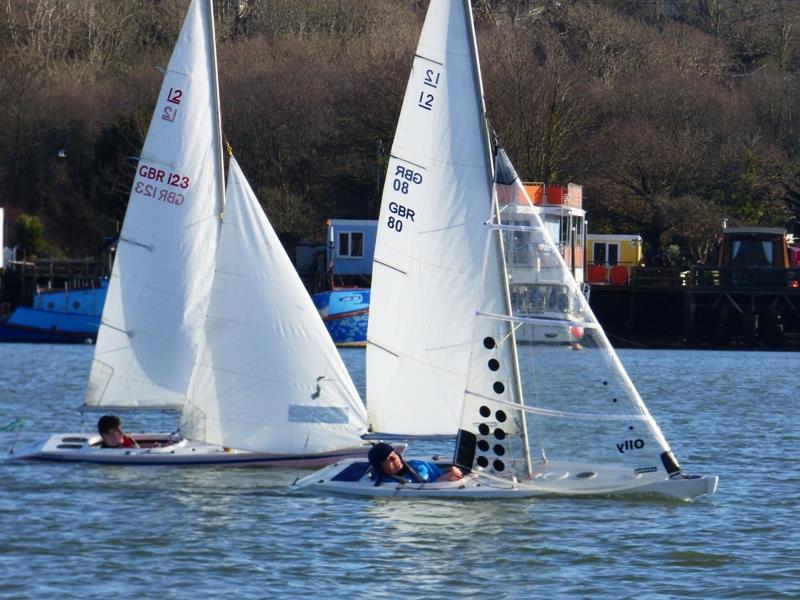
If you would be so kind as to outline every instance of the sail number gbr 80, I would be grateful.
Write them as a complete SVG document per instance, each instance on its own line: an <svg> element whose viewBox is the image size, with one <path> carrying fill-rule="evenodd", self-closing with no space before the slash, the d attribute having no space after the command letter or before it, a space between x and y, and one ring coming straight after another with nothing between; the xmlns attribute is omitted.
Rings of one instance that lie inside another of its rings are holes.
<svg viewBox="0 0 800 600"><path fill-rule="evenodd" d="M421 184L423 180L422 174L409 168L397 164L392 184L392 189L400 194L407 195L414 189L412 186L417 186ZM401 203L392 201L387 205L390 213L387 222L387 227L397 232L402 231L405 220L414 222L415 211Z"/></svg>
<svg viewBox="0 0 800 600"><path fill-rule="evenodd" d="M140 165L137 172L139 179L134 185L134 192L141 195L175 205L182 205L185 199L184 194L179 190L187 190L190 184L189 178L176 173L172 173L146 165Z"/></svg>

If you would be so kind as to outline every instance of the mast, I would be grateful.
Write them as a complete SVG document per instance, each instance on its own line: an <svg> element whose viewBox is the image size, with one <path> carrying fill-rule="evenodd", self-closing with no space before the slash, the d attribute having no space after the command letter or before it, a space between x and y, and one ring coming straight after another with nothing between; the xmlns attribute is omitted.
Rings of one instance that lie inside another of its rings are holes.
<svg viewBox="0 0 800 600"><path fill-rule="evenodd" d="M221 218L224 208L225 198L224 153L223 145L218 70L217 64L216 41L213 8L213 0L203 0L201 7L204 13L205 21L208 25L205 29L209 51L210 71L212 75L211 84L213 99L212 113L214 121L214 137L213 144L214 162L218 171L219 175L216 179L218 202L218 214Z"/></svg>
<svg viewBox="0 0 800 600"><path fill-rule="evenodd" d="M492 149L486 115L485 103L475 29L470 0L464 0L462 6L466 12L465 17L469 25L470 45L473 63L474 83L480 103L482 114L481 121L483 146L489 168L487 174L490 180L490 189L494 191L494 166ZM511 344L512 364L516 394L520 406L524 406L524 402L513 318L508 321L509 331L509 340ZM498 244L498 258L503 280L503 291L507 314L513 317L510 289L508 281L508 272L505 257L502 229L496 229ZM533 472L528 441L527 426L524 409L521 413L521 433L524 449L525 460L528 477L532 477ZM491 205L497 224L501 224L499 207L496 201L496 195L492 193Z"/></svg>

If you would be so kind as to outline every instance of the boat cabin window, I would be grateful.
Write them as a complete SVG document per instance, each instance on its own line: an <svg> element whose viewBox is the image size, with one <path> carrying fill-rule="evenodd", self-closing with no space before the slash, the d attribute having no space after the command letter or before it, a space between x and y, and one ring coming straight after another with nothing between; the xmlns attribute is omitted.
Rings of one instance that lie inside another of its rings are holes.
<svg viewBox="0 0 800 600"><path fill-rule="evenodd" d="M560 217L553 217L549 215L544 215L544 224L551 238L557 247L563 244L563 240L560 236Z"/></svg>
<svg viewBox="0 0 800 600"><path fill-rule="evenodd" d="M339 239L338 250L337 254L339 257L362 258L364 255L364 236L363 232L339 232Z"/></svg>
<svg viewBox="0 0 800 600"><path fill-rule="evenodd" d="M522 266L529 265L531 260L530 231L512 231L511 250L511 264L518 266ZM526 220L513 220L512 225L522 227L530 227L530 222Z"/></svg>
<svg viewBox="0 0 800 600"><path fill-rule="evenodd" d="M583 244L582 233L583 229L582 218L570 215L570 216L561 218L560 229L560 240L564 246L570 246L574 244L577 248Z"/></svg>
<svg viewBox="0 0 800 600"><path fill-rule="evenodd" d="M595 242L593 244L593 264L598 265L607 265L614 266L618 264L619 258L619 243Z"/></svg>
<svg viewBox="0 0 800 600"><path fill-rule="evenodd" d="M731 266L740 268L763 267L771 267L773 264L773 252L774 248L773 241L769 240L763 240L747 239L745 240L733 240L731 244Z"/></svg>

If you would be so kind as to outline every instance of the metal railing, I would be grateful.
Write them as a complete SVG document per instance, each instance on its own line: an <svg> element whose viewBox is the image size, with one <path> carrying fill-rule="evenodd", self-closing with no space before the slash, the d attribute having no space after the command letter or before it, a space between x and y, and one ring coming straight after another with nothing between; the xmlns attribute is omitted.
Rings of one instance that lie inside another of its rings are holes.
<svg viewBox="0 0 800 600"><path fill-rule="evenodd" d="M721 289L725 288L746 289L767 289L794 290L800 293L800 269L762 268L730 268L699 266L695 266L691 268L690 285L694 288L706 288Z"/></svg>

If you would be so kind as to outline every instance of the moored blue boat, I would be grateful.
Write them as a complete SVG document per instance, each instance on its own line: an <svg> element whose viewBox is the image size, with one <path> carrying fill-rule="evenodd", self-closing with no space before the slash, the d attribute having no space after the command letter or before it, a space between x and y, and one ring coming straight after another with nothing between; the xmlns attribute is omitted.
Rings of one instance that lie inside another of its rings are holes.
<svg viewBox="0 0 800 600"><path fill-rule="evenodd" d="M8 314L0 317L0 342L45 343L92 343L96 340L100 318L105 300L108 282L104 278L98 287L81 289L42 292L35 294L32 307L19 306Z"/></svg>
<svg viewBox="0 0 800 600"><path fill-rule="evenodd" d="M311 277L315 282L309 286L313 302L336 346L365 346L370 298L370 285L377 221L369 220L331 219L326 222L327 245L315 251L314 258L307 252L304 261L313 267L306 267L306 275ZM324 262L318 260L324 250Z"/></svg>
<svg viewBox="0 0 800 600"><path fill-rule="evenodd" d="M324 323L336 345L341 346L364 346L366 342L367 327L370 296L370 288L348 288L323 291L312 295L313 302L322 317Z"/></svg>

